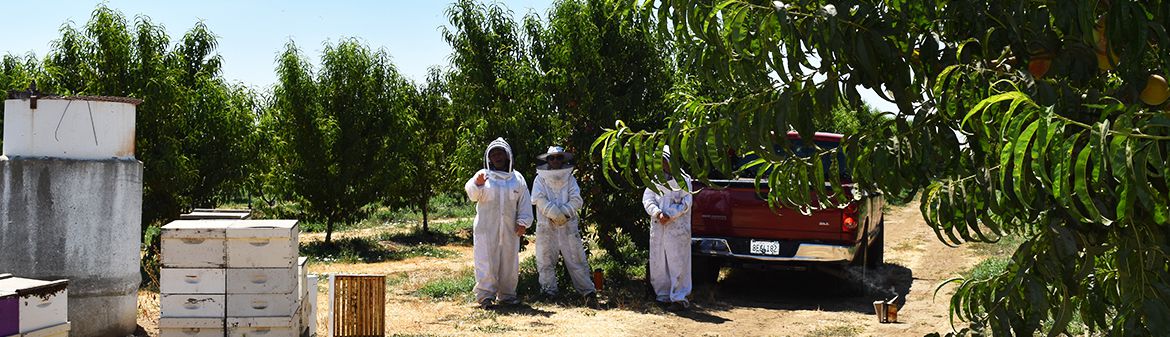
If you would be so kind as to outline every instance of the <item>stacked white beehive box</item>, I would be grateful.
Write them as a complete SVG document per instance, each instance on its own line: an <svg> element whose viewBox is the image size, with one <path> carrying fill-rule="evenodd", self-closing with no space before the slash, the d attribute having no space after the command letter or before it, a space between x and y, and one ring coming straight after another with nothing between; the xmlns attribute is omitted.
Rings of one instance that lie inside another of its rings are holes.
<svg viewBox="0 0 1170 337"><path fill-rule="evenodd" d="M303 337L310 337L316 335L317 327L317 319L316 315L317 309L317 292L318 275L307 275L303 284L304 288L302 290L305 296L302 302L301 313L301 325Z"/></svg>
<svg viewBox="0 0 1170 337"><path fill-rule="evenodd" d="M0 336L17 337L68 337L70 329L67 314L67 280L47 281L15 277L9 274L0 274Z"/></svg>
<svg viewBox="0 0 1170 337"><path fill-rule="evenodd" d="M296 220L177 220L163 227L162 248L163 269L160 283L162 316L159 324L161 336L249 336L254 335L277 336L297 336L302 334L301 323L303 319L302 304L310 287L306 283L305 258L298 258L298 228Z"/></svg>

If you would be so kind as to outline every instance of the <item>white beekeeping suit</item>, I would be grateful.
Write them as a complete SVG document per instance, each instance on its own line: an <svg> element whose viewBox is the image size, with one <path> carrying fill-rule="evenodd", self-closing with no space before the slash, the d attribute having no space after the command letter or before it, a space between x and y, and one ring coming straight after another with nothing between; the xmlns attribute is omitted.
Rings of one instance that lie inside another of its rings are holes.
<svg viewBox="0 0 1170 337"><path fill-rule="evenodd" d="M532 190L532 200L536 208L536 260L541 290L545 295L552 296L557 294L557 281L556 266L559 259L563 257L566 268L576 291L583 296L589 297L595 292L579 228L579 211L583 204L578 183L573 175L573 166L561 165L572 158L571 154L564 152L562 148L554 146L537 158L550 163L538 167ZM555 162L551 158L559 158ZM550 167L561 166L555 169Z"/></svg>
<svg viewBox="0 0 1170 337"><path fill-rule="evenodd" d="M473 232L475 282L475 294L477 302L484 306L491 306L496 301L507 303L517 303L516 289L519 269L519 231L529 226L533 219L530 196L525 179L519 172L513 171L511 166L512 156L511 148L503 138L498 138L490 143L485 153L485 168L479 171L465 185L465 190L472 201L476 203L476 213ZM500 168L494 169L491 156L492 149L503 149L507 159L506 170ZM477 184L481 175L484 176L482 185Z"/></svg>
<svg viewBox="0 0 1170 337"><path fill-rule="evenodd" d="M648 187L644 192L642 201L647 214L651 216L649 258L650 280L659 302L671 304L673 309L680 310L688 308L690 304L686 299L692 289L691 268L691 216L692 196L689 192L691 188L691 179L684 174L681 178L686 185L684 190L672 176L666 186L655 183L658 193ZM669 148L664 148L664 164L669 162Z"/></svg>

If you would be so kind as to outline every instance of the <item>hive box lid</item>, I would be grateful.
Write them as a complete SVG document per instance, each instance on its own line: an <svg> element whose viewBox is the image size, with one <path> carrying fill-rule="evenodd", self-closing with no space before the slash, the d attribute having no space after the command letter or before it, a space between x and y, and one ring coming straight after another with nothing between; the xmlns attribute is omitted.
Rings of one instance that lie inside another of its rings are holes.
<svg viewBox="0 0 1170 337"><path fill-rule="evenodd" d="M161 228L165 230L170 229L176 230L187 229L214 229L225 230L232 225L235 220L214 219L197 219L193 220L174 220Z"/></svg>
<svg viewBox="0 0 1170 337"><path fill-rule="evenodd" d="M227 229L227 239L234 239L267 238L277 238L290 237L294 236L293 232L299 230L297 224L298 220L242 220L232 222Z"/></svg>
<svg viewBox="0 0 1170 337"><path fill-rule="evenodd" d="M189 213L181 214L179 219L185 220L208 219L220 219L241 220L245 220L250 218L252 214L252 210L242 209L202 209L196 208Z"/></svg>
<svg viewBox="0 0 1170 337"><path fill-rule="evenodd" d="M162 232L161 236L164 238L215 238L222 239L226 238L226 230L235 220L218 220L176 220L162 227Z"/></svg>
<svg viewBox="0 0 1170 337"><path fill-rule="evenodd" d="M64 280L48 281L24 278L16 277L9 277L0 279L0 292L12 292L19 296L56 294L66 289L68 285L68 280Z"/></svg>

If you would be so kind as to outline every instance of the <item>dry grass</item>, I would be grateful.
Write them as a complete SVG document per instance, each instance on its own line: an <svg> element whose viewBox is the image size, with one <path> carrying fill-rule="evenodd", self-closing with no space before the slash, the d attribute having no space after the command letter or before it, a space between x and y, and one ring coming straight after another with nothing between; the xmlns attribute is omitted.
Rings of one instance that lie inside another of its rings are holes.
<svg viewBox="0 0 1170 337"><path fill-rule="evenodd" d="M139 332L147 336L159 336L158 323L160 315L159 293L147 290L139 290L137 298L138 306L138 315L137 321L140 328Z"/></svg>
<svg viewBox="0 0 1170 337"><path fill-rule="evenodd" d="M487 335L530 336L592 335L601 336L733 336L756 335L803 336L897 336L949 331L946 312L948 288L935 300L932 292L937 282L965 270L978 261L965 249L949 249L936 241L913 204L892 208L887 215L887 259L900 262L871 272L881 273L905 299L897 324L876 323L870 303L877 298L835 294L831 282L806 281L777 284L773 274L728 274L712 297L698 300L694 311L683 314L670 314L652 305L610 305L610 309L594 310L568 302L532 302L521 306L491 310L479 309L464 296L436 299L420 296L416 291L430 281L459 274L472 266L472 247L459 244L438 245L442 249L453 251L455 257L443 258L420 256L374 263L310 263L309 272L314 274L347 273L387 275L386 313L387 333L397 335L483 336ZM140 321L148 335L157 336L158 295L150 292L139 292ZM326 335L328 304L326 278L322 277L318 286L318 336ZM356 237L376 237L405 228L381 227L335 233L335 238ZM302 242L321 240L320 235L306 234L301 237ZM806 278L802 274L793 273L780 276L797 279ZM533 253L530 245L521 255L525 259ZM640 303L650 300L632 297Z"/></svg>

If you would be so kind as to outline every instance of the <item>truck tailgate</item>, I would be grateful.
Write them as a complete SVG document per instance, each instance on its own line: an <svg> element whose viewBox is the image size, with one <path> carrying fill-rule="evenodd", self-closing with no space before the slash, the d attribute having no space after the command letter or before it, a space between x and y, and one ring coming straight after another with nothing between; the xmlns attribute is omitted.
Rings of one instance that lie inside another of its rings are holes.
<svg viewBox="0 0 1170 337"><path fill-rule="evenodd" d="M695 195L694 209L692 213L693 236L734 237L765 239L848 241L854 240L854 233L849 233L842 230L842 209L828 209L818 210L809 215L805 215L796 210L787 208L771 209L765 199L767 195L758 195L752 181L739 181L715 181L722 188L714 187L705 188Z"/></svg>

